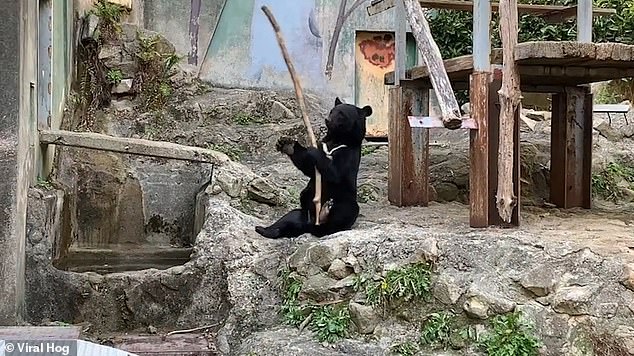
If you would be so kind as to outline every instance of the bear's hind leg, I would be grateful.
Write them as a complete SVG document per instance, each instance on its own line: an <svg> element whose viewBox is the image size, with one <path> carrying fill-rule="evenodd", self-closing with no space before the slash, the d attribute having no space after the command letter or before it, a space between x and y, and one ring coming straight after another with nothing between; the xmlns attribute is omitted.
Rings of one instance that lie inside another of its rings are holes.
<svg viewBox="0 0 634 356"><path fill-rule="evenodd" d="M268 227L256 226L255 229L260 235L266 238L274 239L287 237L288 238L299 236L310 231L307 222L301 209L296 209L290 211L273 224Z"/></svg>

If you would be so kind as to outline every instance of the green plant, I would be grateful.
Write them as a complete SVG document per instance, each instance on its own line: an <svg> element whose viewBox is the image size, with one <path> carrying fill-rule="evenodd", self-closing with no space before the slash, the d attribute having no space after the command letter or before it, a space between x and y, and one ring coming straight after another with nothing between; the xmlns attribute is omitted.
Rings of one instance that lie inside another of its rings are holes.
<svg viewBox="0 0 634 356"><path fill-rule="evenodd" d="M434 348L441 347L446 350L450 345L450 338L453 331L453 327L455 323L455 317L453 314L446 312L442 312L438 313L434 313L429 315L423 324L420 340L422 344L428 345Z"/></svg>
<svg viewBox="0 0 634 356"><path fill-rule="evenodd" d="M385 276L378 281L368 281L365 289L367 302L372 305L386 305L397 300L409 301L415 299L421 299L429 297L431 282L431 266L426 263L417 263L402 267L398 269L388 271Z"/></svg>
<svg viewBox="0 0 634 356"><path fill-rule="evenodd" d="M146 109L151 110L162 109L172 95L173 91L170 78L176 74L175 67L182 58L170 50L161 42L160 37L157 35L150 37L139 37L139 49L136 54L139 70L135 80L135 85L140 92Z"/></svg>
<svg viewBox="0 0 634 356"><path fill-rule="evenodd" d="M490 322L491 328L490 333L486 335L478 345L487 355L494 356L531 356L538 355L541 344L539 340L532 334L532 329L530 325L521 319L521 312L514 312L504 315L499 315L493 318Z"/></svg>
<svg viewBox="0 0 634 356"><path fill-rule="evenodd" d="M98 0L91 11L92 14L96 15L99 19L97 30L95 36L98 40L109 41L117 39L121 30L120 24L121 18L126 11L124 7L118 4L112 3L106 0Z"/></svg>
<svg viewBox="0 0 634 356"><path fill-rule="evenodd" d="M242 112L240 112L235 115L234 114L233 120L236 124L245 126L248 125L255 123L261 123L264 121L259 118L251 116L249 114Z"/></svg>
<svg viewBox="0 0 634 356"><path fill-rule="evenodd" d="M359 185L357 193L357 202L367 203L379 200L378 199L379 189L373 185L369 183L365 183L360 185Z"/></svg>
<svg viewBox="0 0 634 356"><path fill-rule="evenodd" d="M117 69L110 69L106 75L106 78L109 83L116 86L117 85L122 81L123 77L121 70Z"/></svg>
<svg viewBox="0 0 634 356"><path fill-rule="evenodd" d="M302 281L295 276L289 269L284 269L278 273L280 284L280 289L282 293L282 299L283 301L281 311L284 321L288 324L294 326L299 326L304 321L306 317L305 313L306 309L298 303L297 299L302 287Z"/></svg>
<svg viewBox="0 0 634 356"><path fill-rule="evenodd" d="M620 185L624 183L631 189L634 189L634 167L629 166L618 162L610 162L603 170L597 173L593 173L592 178L592 188L593 194L606 200L610 200L616 202L624 196Z"/></svg>
<svg viewBox="0 0 634 356"><path fill-rule="evenodd" d="M409 341L406 341L406 342L396 345L393 346L390 351L393 354L401 356L412 356L416 354L419 350L418 346L413 342Z"/></svg>
<svg viewBox="0 0 634 356"><path fill-rule="evenodd" d="M38 176L37 179L36 187L47 190L51 190L54 188L50 180L41 178L42 177Z"/></svg>
<svg viewBox="0 0 634 356"><path fill-rule="evenodd" d="M231 160L236 161L240 161L245 152L240 147L233 145L223 143L221 144L207 144L207 149L214 150L226 154Z"/></svg>
<svg viewBox="0 0 634 356"><path fill-rule="evenodd" d="M312 310L313 316L309 326L311 330L315 333L319 341L331 343L343 338L347 335L347 332L350 321L350 315L346 305L340 306L328 305L317 307Z"/></svg>
<svg viewBox="0 0 634 356"><path fill-rule="evenodd" d="M372 153L378 149L378 146L363 145L361 151L361 155L364 156L368 155Z"/></svg>

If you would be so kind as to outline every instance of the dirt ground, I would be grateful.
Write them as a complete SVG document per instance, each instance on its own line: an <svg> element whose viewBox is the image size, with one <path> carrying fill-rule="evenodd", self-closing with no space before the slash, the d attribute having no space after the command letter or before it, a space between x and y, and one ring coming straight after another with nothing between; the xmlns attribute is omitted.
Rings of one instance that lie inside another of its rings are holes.
<svg viewBox="0 0 634 356"><path fill-rule="evenodd" d="M502 238L509 233L526 232L545 240L567 242L578 248L587 248L600 255L617 255L625 260L634 262L634 210L621 207L616 209L597 202L592 210L574 209L564 211L556 208L545 208L528 206L522 208L520 226L516 228L503 228L491 227L484 230L491 234L497 234ZM431 202L428 207L413 207L399 208L385 204L377 205L362 205L361 210L360 224L369 223L396 223L400 222L433 229L463 232L482 230L469 228L469 206L458 202L441 203Z"/></svg>

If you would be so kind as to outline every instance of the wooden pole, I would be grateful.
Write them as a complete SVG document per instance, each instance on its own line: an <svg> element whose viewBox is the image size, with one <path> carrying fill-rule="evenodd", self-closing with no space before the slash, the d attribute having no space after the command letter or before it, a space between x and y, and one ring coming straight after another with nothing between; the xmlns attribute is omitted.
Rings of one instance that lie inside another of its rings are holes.
<svg viewBox="0 0 634 356"><path fill-rule="evenodd" d="M577 41L583 43L592 43L593 10L592 0L577 0Z"/></svg>
<svg viewBox="0 0 634 356"><path fill-rule="evenodd" d="M502 86L499 91L500 103L500 118L498 168L498 182L496 203L499 214L503 221L510 223L513 211L517 203L517 198L514 194L513 183L514 153L514 126L515 114L519 107L521 95L520 90L520 79L518 69L515 63L514 53L518 40L518 23L517 0L500 0L500 33L502 41L503 53Z"/></svg>
<svg viewBox="0 0 634 356"><path fill-rule="evenodd" d="M417 0L401 0L404 2L407 18L415 38L419 50L429 71L432 84L435 91L442 115L442 119L444 127L450 129L457 129L461 127L462 123L460 109L447 74L439 48L433 38L422 8Z"/></svg>
<svg viewBox="0 0 634 356"><path fill-rule="evenodd" d="M269 20L273 28L284 59L293 82L296 96L302 116L304 124L305 124L311 145L316 148L317 146L317 142L309 119L302 89L299 79L285 44L285 40L282 36L280 27L272 13L267 6L262 6L261 8ZM319 218L321 207L321 188L322 184L321 175L317 169L315 169L315 196L313 200L315 207L315 224L319 226L320 222Z"/></svg>

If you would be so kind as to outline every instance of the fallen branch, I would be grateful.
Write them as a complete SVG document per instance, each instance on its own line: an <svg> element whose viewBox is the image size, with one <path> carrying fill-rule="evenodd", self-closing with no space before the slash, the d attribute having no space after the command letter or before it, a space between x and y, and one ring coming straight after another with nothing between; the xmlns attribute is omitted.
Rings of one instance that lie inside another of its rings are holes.
<svg viewBox="0 0 634 356"><path fill-rule="evenodd" d="M500 35L502 40L503 56L502 83L501 88L498 92L500 100L500 117L498 167L498 183L496 199L497 208L499 215L505 222L510 223L513 211L517 203L517 198L514 194L513 185L514 151L514 126L515 116L521 100L519 73L513 57L518 40L518 23L517 0L501 0L499 5L500 17Z"/></svg>
<svg viewBox="0 0 634 356"><path fill-rule="evenodd" d="M433 88L435 91L442 114L442 119L444 127L450 129L457 129L461 127L462 123L460 108L457 101L447 74L439 48L433 38L423 10L418 0L397 0L404 2L408 22L410 25L418 48L428 69Z"/></svg>
<svg viewBox="0 0 634 356"><path fill-rule="evenodd" d="M299 78L291 61L290 56L286 47L284 39L282 36L280 27L272 13L267 6L262 6L261 8L269 20L273 28L284 59L293 82L297 101L298 101L300 110L302 114L303 121L306 127L310 142L313 147L317 148L317 142L309 119L301 85L299 81ZM320 220L319 216L321 208L321 192L322 182L321 175L315 167L315 196L313 200L315 207L315 225L320 225Z"/></svg>
<svg viewBox="0 0 634 356"><path fill-rule="evenodd" d="M215 323L217 324L208 325L190 329L178 330L172 331L166 334L166 336L169 336L177 334L181 334L190 333L203 330L206 330L220 325L219 323Z"/></svg>

